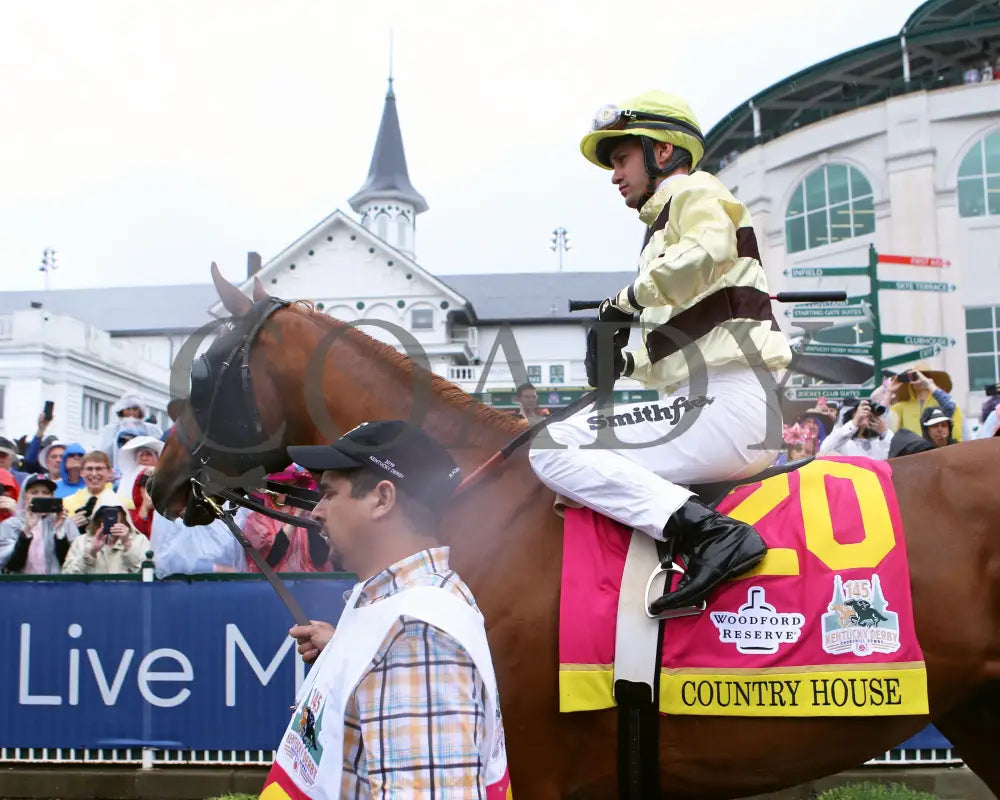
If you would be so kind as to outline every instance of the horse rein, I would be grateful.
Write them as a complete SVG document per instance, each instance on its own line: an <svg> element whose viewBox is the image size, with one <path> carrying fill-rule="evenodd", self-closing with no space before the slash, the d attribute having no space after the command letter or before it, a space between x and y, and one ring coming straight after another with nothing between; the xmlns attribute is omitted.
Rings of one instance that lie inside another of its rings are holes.
<svg viewBox="0 0 1000 800"><path fill-rule="evenodd" d="M461 481L452 494L452 499L457 498L476 485L492 470L505 462L521 447L529 443L548 426L571 416L587 406L593 405L600 406L608 393L596 388L582 396L572 403L559 409L538 423L514 437L514 438Z"/></svg>

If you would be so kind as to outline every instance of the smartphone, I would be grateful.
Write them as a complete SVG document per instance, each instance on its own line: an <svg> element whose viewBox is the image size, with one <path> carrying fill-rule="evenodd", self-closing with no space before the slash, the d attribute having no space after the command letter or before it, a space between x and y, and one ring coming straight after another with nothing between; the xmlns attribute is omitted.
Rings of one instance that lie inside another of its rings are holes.
<svg viewBox="0 0 1000 800"><path fill-rule="evenodd" d="M53 421L54 403L51 399L44 402L43 413L44 418L48 421Z"/></svg>
<svg viewBox="0 0 1000 800"><path fill-rule="evenodd" d="M63 502L61 498L41 496L31 497L29 504L29 510L35 513L60 513L63 509Z"/></svg>
<svg viewBox="0 0 1000 800"><path fill-rule="evenodd" d="M98 516L100 521L103 535L108 536L113 525L118 522L119 508L102 508Z"/></svg>
<svg viewBox="0 0 1000 800"><path fill-rule="evenodd" d="M909 371L898 374L896 377L897 382L902 383L909 383L913 381L914 377L913 373Z"/></svg>

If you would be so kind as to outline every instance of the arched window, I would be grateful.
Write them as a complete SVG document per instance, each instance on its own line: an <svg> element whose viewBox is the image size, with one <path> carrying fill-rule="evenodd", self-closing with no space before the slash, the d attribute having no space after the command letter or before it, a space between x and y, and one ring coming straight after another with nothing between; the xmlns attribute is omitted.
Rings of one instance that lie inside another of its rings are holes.
<svg viewBox="0 0 1000 800"><path fill-rule="evenodd" d="M958 173L958 196L959 212L961 217L969 217L989 215L1000 215L1000 131L995 131L980 140L970 149L961 162Z"/></svg>
<svg viewBox="0 0 1000 800"><path fill-rule="evenodd" d="M794 192L786 210L786 252L791 253L814 248L834 242L874 233L875 226L873 193L870 183L857 168L839 164L830 164L822 167L809 174Z"/></svg>

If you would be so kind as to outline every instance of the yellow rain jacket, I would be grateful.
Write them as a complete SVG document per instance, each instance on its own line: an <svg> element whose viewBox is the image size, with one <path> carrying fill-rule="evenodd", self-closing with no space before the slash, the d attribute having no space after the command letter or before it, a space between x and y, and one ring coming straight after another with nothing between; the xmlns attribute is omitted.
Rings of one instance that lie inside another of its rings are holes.
<svg viewBox="0 0 1000 800"><path fill-rule="evenodd" d="M791 349L773 317L766 277L762 266L749 212L716 177L704 172L669 177L641 209L640 218L649 226L646 243L640 255L638 278L618 294L614 302L622 311L639 312L642 346L626 353L626 375L656 390L671 391L688 380L690 348L697 347L709 368L735 362L775 369L786 367L791 359ZM742 349L733 334L733 330L745 338Z"/></svg>

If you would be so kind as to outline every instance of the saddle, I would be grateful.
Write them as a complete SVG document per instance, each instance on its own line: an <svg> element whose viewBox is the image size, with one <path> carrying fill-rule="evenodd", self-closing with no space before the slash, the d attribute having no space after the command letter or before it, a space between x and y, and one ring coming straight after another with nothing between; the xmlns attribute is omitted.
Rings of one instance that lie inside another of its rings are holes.
<svg viewBox="0 0 1000 800"><path fill-rule="evenodd" d="M757 483L780 474L793 472L813 461L815 457L811 456L806 458L788 462L782 465L773 466L755 475L734 481L728 481L689 485L688 489L696 495L701 502L714 508L734 489L740 486Z"/></svg>

